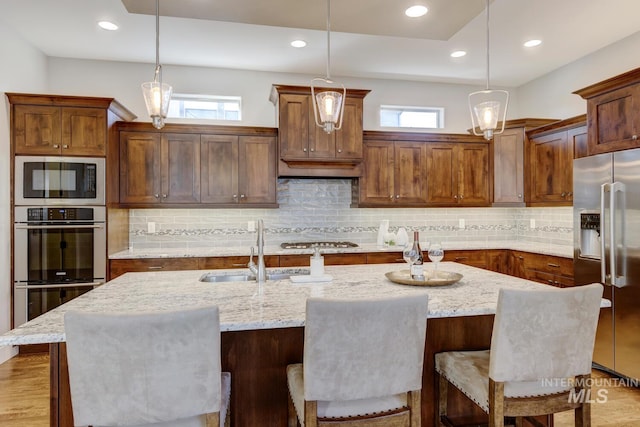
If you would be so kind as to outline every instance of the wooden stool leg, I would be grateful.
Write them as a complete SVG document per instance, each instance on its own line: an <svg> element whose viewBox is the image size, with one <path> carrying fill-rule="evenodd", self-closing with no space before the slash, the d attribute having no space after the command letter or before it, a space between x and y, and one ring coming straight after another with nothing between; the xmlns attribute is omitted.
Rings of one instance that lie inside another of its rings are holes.
<svg viewBox="0 0 640 427"><path fill-rule="evenodd" d="M290 427L296 427L298 426L298 422L297 413L290 394L289 396L288 394L288 402L287 421L288 419L287 426Z"/></svg>
<svg viewBox="0 0 640 427"><path fill-rule="evenodd" d="M443 417L447 417L448 395L448 389L449 381L441 375L436 372L436 375L438 379L439 387L439 391L438 410L436 414L435 426L441 426Z"/></svg>
<svg viewBox="0 0 640 427"><path fill-rule="evenodd" d="M489 427L504 427L504 382L495 382L489 377Z"/></svg>
<svg viewBox="0 0 640 427"><path fill-rule="evenodd" d="M515 427L523 427L523 417L516 417L515 420Z"/></svg>

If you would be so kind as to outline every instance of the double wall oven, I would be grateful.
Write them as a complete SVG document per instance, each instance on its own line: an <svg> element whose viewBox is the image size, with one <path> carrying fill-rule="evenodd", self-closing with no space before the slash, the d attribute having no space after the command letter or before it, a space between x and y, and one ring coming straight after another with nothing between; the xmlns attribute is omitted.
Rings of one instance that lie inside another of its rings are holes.
<svg viewBox="0 0 640 427"><path fill-rule="evenodd" d="M106 276L106 209L104 203L104 158L22 157L16 157L15 181L14 234L14 328L80 295L105 282Z"/></svg>

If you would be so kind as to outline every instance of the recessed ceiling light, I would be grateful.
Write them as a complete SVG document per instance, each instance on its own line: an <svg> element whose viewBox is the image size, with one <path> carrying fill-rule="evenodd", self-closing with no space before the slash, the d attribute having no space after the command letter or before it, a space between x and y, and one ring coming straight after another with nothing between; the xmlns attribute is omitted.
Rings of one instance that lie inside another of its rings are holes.
<svg viewBox="0 0 640 427"><path fill-rule="evenodd" d="M301 48L306 46L308 44L303 40L295 40L290 43L292 47Z"/></svg>
<svg viewBox="0 0 640 427"><path fill-rule="evenodd" d="M457 51L453 51L450 55L451 57L456 58L462 57L466 55L467 53L466 51L460 50L455 50Z"/></svg>
<svg viewBox="0 0 640 427"><path fill-rule="evenodd" d="M537 39L533 39L526 41L523 45L526 47L534 47L539 46L542 42L541 40Z"/></svg>
<svg viewBox="0 0 640 427"><path fill-rule="evenodd" d="M118 29L119 27L115 23L108 21L99 21L98 24L99 27L105 30L112 31L114 31Z"/></svg>
<svg viewBox="0 0 640 427"><path fill-rule="evenodd" d="M428 8L422 5L414 5L405 10L405 15L409 17L419 17L423 16L428 12Z"/></svg>

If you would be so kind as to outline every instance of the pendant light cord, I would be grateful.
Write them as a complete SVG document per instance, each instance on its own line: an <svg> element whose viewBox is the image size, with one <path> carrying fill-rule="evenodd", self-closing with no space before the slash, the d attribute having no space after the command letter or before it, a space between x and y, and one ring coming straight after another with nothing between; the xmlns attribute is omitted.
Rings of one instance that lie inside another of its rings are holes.
<svg viewBox="0 0 640 427"><path fill-rule="evenodd" d="M327 36L327 50L326 73L326 80L331 83L330 70L330 25L331 7L330 9L331 0L327 0L327 14L326 18Z"/></svg>
<svg viewBox="0 0 640 427"><path fill-rule="evenodd" d="M489 90L490 86L490 40L489 19L489 1L491 0L486 0L486 89Z"/></svg>
<svg viewBox="0 0 640 427"><path fill-rule="evenodd" d="M156 67L160 66L159 65L159 0L156 0Z"/></svg>

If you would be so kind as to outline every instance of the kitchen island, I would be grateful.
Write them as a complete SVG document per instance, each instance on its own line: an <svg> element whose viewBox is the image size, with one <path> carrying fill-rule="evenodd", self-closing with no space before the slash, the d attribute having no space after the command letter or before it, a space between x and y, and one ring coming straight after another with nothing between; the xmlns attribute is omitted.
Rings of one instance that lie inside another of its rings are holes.
<svg viewBox="0 0 640 427"><path fill-rule="evenodd" d="M209 304L219 305L222 336L222 369L232 372L232 393L231 412L234 426L286 426L287 394L285 368L288 364L301 362L304 332L305 300L310 297L360 299L423 293L429 293L429 305L423 379L422 426L434 426L436 394L432 355L440 351L489 348L492 324L500 288L535 289L554 289L534 282L455 263L443 262L439 269L461 273L464 277L457 283L441 287L419 287L394 284L385 277L385 273L407 267L399 264L329 266L324 270L335 278L329 283L294 284L288 279L268 282L262 285L251 282L206 283L198 280L206 271L187 271L128 273L77 298L1 336L0 345L13 345L49 343L51 358L51 426L72 426L72 421L64 341L64 312L72 310L111 313L162 311ZM453 418L483 417L482 412L451 389L449 413Z"/></svg>

